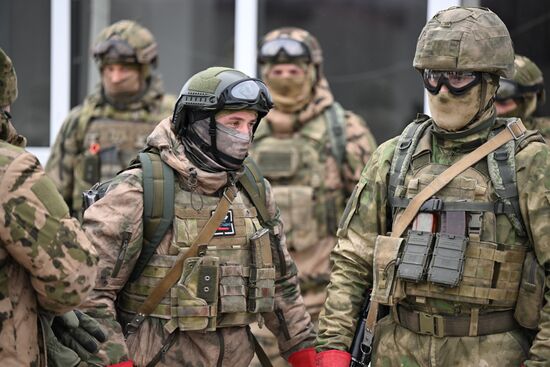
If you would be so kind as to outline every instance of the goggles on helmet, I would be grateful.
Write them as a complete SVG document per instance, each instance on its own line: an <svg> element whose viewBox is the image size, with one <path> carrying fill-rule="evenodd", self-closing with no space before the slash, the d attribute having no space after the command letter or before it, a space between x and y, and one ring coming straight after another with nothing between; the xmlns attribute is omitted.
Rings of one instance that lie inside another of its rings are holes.
<svg viewBox="0 0 550 367"><path fill-rule="evenodd" d="M273 105L272 99L267 87L261 80L252 78L239 80L226 87L221 93L219 98L209 93L190 91L186 94L180 95L178 103L188 106L202 108L206 110L220 110L225 108L236 109L243 109L248 108L260 111L266 113Z"/></svg>
<svg viewBox="0 0 550 367"><path fill-rule="evenodd" d="M543 88L543 84L538 84L527 86L521 85L511 80L503 78L500 78L499 85L495 98L496 101L503 101L509 99L520 99L525 97L525 94L536 94L542 92Z"/></svg>
<svg viewBox="0 0 550 367"><path fill-rule="evenodd" d="M440 71L425 69L423 73L423 79L425 88L432 94L438 94L442 86L444 84L452 95L459 95L463 94L473 87L481 82L482 72L456 71Z"/></svg>
<svg viewBox="0 0 550 367"><path fill-rule="evenodd" d="M275 62L285 60L290 60L303 59L308 62L312 60L307 47L302 42L289 38L279 38L269 41L267 41L261 45L258 57L260 62Z"/></svg>
<svg viewBox="0 0 550 367"><path fill-rule="evenodd" d="M101 57L106 56L118 57L122 58L135 59L136 55L135 50L125 41L121 39L117 38L111 38L96 45L93 50L93 56L101 58Z"/></svg>

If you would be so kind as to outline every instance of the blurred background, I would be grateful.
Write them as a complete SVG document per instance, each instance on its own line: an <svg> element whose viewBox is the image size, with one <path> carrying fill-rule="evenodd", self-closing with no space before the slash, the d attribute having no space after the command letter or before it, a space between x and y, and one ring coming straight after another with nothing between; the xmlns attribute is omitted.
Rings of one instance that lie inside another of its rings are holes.
<svg viewBox="0 0 550 367"><path fill-rule="evenodd" d="M255 49L260 38L271 29L283 26L297 26L308 30L319 39L324 52L324 70L336 99L345 107L361 115L368 123L379 143L394 136L424 108L423 89L419 73L412 68L416 40L427 19L437 11L452 5L485 6L497 13L508 27L517 52L533 59L550 81L550 1L528 0L279 0L0 0L0 45L13 59L19 79L19 97L12 107L14 122L19 132L27 136L31 149L44 163L60 126L69 109L80 103L98 81L97 68L90 56L90 45L102 28L119 19L134 19L153 31L159 45L159 71L163 77L166 91L177 95L184 81L196 72L213 65L233 66L250 74L257 74ZM549 103L539 108L538 115L550 115Z"/></svg>

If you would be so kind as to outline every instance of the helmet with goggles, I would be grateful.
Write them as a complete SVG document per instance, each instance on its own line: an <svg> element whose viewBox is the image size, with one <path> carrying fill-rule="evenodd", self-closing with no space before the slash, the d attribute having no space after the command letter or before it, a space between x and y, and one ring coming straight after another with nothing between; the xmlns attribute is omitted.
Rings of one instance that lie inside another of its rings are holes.
<svg viewBox="0 0 550 367"><path fill-rule="evenodd" d="M128 20L121 20L109 26L102 31L98 37L92 49L93 56L96 61L101 67L107 64L117 63L151 65L156 66L158 53L157 44L154 37L150 31L136 22Z"/></svg>
<svg viewBox="0 0 550 367"><path fill-rule="evenodd" d="M516 55L514 61L514 74L511 79L503 78L500 79L499 87L495 99L498 101L503 101L509 99L521 99L530 96L537 96L537 103L543 103L545 98L544 82L542 72L536 64L528 58L520 55Z"/></svg>
<svg viewBox="0 0 550 367"><path fill-rule="evenodd" d="M175 131L179 136L184 136L189 125L209 115L213 124L215 122L214 115L221 110L236 110L249 109L257 112L257 119L254 130L259 122L268 112L273 104L268 89L261 80L252 78L237 70L224 67L211 67L192 76L183 86L174 110L173 121Z"/></svg>
<svg viewBox="0 0 550 367"><path fill-rule="evenodd" d="M271 63L288 63L300 61L308 63L312 63L318 66L322 63L322 51L318 41L315 37L308 32L302 29L294 27L284 27L269 32L261 41L258 52L258 61L260 64Z"/></svg>
<svg viewBox="0 0 550 367"><path fill-rule="evenodd" d="M413 65L418 70L460 71L471 72L484 72L510 78L513 72L514 53L510 36L506 27L500 18L487 8L473 8L451 7L451 8L438 12L424 27L418 39Z"/></svg>

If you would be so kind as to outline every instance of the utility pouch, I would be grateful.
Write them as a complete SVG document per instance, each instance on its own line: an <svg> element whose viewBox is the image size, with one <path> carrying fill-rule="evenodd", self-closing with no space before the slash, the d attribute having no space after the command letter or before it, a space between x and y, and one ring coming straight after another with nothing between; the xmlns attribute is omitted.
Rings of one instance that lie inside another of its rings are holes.
<svg viewBox="0 0 550 367"><path fill-rule="evenodd" d="M86 182L90 184L94 184L100 181L101 175L101 162L99 154L93 153L86 151L83 158L83 178Z"/></svg>
<svg viewBox="0 0 550 367"><path fill-rule="evenodd" d="M397 276L401 279L412 282L417 283L424 279L426 273L428 260L433 242L433 234L430 232L410 230L404 246L404 248L398 265Z"/></svg>
<svg viewBox="0 0 550 367"><path fill-rule="evenodd" d="M227 263L220 266L219 298L219 312L223 314L226 313L235 313L246 312L247 309L246 304L246 282L244 270L242 265L234 263Z"/></svg>
<svg viewBox="0 0 550 367"><path fill-rule="evenodd" d="M544 270L537 261L533 251L529 251L526 255L523 266L522 275L519 292L514 314L516 321L522 326L529 329L537 329L540 319L540 312L543 306L545 285L545 275Z"/></svg>
<svg viewBox="0 0 550 367"><path fill-rule="evenodd" d="M265 312L269 312L273 311L274 305L274 288L275 270L272 257L269 233L268 229L263 228L254 233L250 240L250 253L251 257L250 266L249 289L248 296L248 311L254 313Z"/></svg>
<svg viewBox="0 0 550 367"><path fill-rule="evenodd" d="M372 300L381 304L393 306L398 301L393 293L393 289L396 281L395 276L397 259L404 239L400 238L378 235L375 242L373 269L373 290L371 296Z"/></svg>
<svg viewBox="0 0 550 367"><path fill-rule="evenodd" d="M465 254L468 241L467 237L459 235L444 233L438 233L436 236L436 241L428 272L428 281L443 286L453 288L457 286L461 280L463 275Z"/></svg>
<svg viewBox="0 0 550 367"><path fill-rule="evenodd" d="M182 275L179 281L171 291L171 308L172 320L176 320L177 326L181 331L200 330L207 330L211 331L216 329L217 303L217 290L219 261L219 257L207 256L201 257L191 257L185 260Z"/></svg>

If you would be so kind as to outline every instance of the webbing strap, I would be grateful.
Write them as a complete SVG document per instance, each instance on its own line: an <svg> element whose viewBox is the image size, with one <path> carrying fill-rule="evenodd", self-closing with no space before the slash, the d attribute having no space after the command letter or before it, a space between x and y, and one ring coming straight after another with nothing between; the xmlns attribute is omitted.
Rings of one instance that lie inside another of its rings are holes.
<svg viewBox="0 0 550 367"><path fill-rule="evenodd" d="M180 278L185 260L190 257L197 257L200 245L204 245L209 243L215 232L226 215L232 202L236 197L238 192L235 186L226 187L215 211L201 230L187 251L181 254L176 261L174 265L167 274L155 287L138 310L136 314L128 325L128 333L135 332L144 319L153 312L166 293Z"/></svg>
<svg viewBox="0 0 550 367"><path fill-rule="evenodd" d="M515 120L507 124L506 128L472 152L463 157L437 177L432 182L413 198L408 206L393 226L391 236L397 238L401 236L405 230L415 217L423 203L445 186L454 178L465 170L473 165L504 144L513 139L517 139L523 135L526 131L521 120Z"/></svg>
<svg viewBox="0 0 550 367"><path fill-rule="evenodd" d="M239 182L243 187L255 206L263 223L269 225L272 218L267 211L266 202L266 197L264 179L259 168L252 158L248 157L244 163L244 174L239 178Z"/></svg>
<svg viewBox="0 0 550 367"><path fill-rule="evenodd" d="M327 131L331 145L332 154L336 161L339 167L342 167L345 157L346 134L345 127L345 114L343 108L335 101L329 108L325 110L325 116L327 123Z"/></svg>
<svg viewBox="0 0 550 367"><path fill-rule="evenodd" d="M174 212L175 183L173 169L162 161L158 154L141 152L138 156L142 166L143 172L143 187L144 193L143 198L144 202L143 217L143 242L142 251L129 278L130 282L135 281L141 274L153 255L156 249L172 223Z"/></svg>
<svg viewBox="0 0 550 367"><path fill-rule="evenodd" d="M262 367L271 367L273 366L270 360L265 351L261 345L258 341L255 335L250 331L250 327L248 326L247 325L247 330L249 335L253 342L255 352Z"/></svg>

